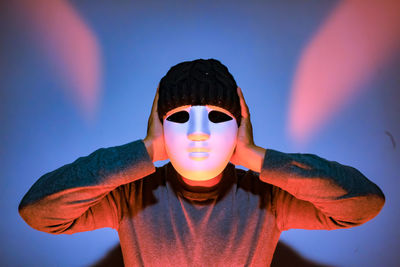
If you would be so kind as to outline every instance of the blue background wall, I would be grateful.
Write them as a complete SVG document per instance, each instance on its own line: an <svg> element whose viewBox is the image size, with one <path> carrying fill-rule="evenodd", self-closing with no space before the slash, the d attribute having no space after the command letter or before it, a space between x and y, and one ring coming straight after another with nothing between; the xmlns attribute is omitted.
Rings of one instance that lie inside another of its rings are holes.
<svg viewBox="0 0 400 267"><path fill-rule="evenodd" d="M40 176L99 148L124 144L145 137L148 117L158 82L170 67L182 61L200 58L216 58L227 66L242 89L251 113L256 145L281 151L311 153L355 167L381 187L386 196L386 203L380 214L370 222L352 229L329 231L290 230L282 234L281 241L306 259L322 264L337 266L397 266L400 261L398 250L400 243L399 191L400 155L399 149L400 131L400 55L398 46L393 46L384 60L356 85L357 93L352 94L301 143L288 131L293 83L304 50L342 2L338 1L274 1L268 2L200 1L111 1L52 1L39 0L34 7L26 1L1 2L0 17L0 179L1 238L0 266L90 266L105 256L118 242L117 233L109 228L71 235L51 235L31 229L19 216L17 210L19 202L30 187ZM311 105L323 100L309 99Z"/></svg>

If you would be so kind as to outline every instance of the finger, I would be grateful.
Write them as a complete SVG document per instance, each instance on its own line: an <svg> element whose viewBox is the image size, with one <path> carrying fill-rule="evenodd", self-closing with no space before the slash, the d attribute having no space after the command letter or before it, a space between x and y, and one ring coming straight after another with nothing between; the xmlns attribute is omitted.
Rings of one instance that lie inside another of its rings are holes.
<svg viewBox="0 0 400 267"><path fill-rule="evenodd" d="M156 114L158 111L158 107L157 109L158 104L159 92L159 85L157 88L156 94L153 101L152 111L151 112L152 114Z"/></svg>
<svg viewBox="0 0 400 267"><path fill-rule="evenodd" d="M248 118L250 116L249 109L246 103L242 92L240 87L238 87L237 90L239 96L241 108L241 113L244 118Z"/></svg>

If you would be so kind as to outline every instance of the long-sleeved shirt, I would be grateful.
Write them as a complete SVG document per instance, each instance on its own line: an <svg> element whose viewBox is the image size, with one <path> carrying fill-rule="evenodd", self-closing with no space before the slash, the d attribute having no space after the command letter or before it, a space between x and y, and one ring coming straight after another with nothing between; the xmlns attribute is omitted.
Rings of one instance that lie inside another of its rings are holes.
<svg viewBox="0 0 400 267"><path fill-rule="evenodd" d="M32 227L38 230L54 234L68 234L108 227L118 231L125 266L266 266L270 264L281 232L292 228L329 230L357 226L375 217L381 209L385 200L381 190L357 170L333 161L329 161L312 154L288 154L271 149L267 149L260 173L238 169L230 163L225 168L221 181L211 188L193 187L186 185L170 163L156 169L141 139L124 145L100 149L41 177L29 190L19 205L20 216Z"/></svg>

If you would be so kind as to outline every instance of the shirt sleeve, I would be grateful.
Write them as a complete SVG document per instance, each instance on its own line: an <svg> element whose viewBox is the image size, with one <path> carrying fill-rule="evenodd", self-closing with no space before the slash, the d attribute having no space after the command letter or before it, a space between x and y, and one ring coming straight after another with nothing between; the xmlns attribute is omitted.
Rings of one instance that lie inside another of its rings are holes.
<svg viewBox="0 0 400 267"><path fill-rule="evenodd" d="M260 175L262 181L274 185L273 195L278 227L283 231L293 228L302 229L322 229L329 230L341 228L346 228L362 224L375 217L383 207L385 200L384 195L378 186L366 178L363 174L353 167L343 165L336 162L327 160L312 154L303 154L295 153L289 154L270 149L267 149Z"/></svg>
<svg viewBox="0 0 400 267"><path fill-rule="evenodd" d="M117 229L121 218L121 199L124 194L122 186L142 178L155 172L155 168L141 139L124 145L99 149L85 157L81 157L73 162L40 177L25 195L19 205L19 213L26 223L35 229L54 234L69 234L106 227Z"/></svg>

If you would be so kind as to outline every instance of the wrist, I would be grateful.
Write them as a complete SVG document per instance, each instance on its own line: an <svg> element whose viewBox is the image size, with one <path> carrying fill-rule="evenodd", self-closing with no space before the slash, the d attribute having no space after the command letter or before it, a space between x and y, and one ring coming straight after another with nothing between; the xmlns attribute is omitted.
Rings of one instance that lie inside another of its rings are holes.
<svg viewBox="0 0 400 267"><path fill-rule="evenodd" d="M145 146L149 156L153 163L154 161L154 151L153 146L151 141L146 138L142 140L144 141L143 142Z"/></svg>
<svg viewBox="0 0 400 267"><path fill-rule="evenodd" d="M254 145L248 148L248 155L244 158L248 159L244 164L243 166L256 172L260 173L262 168L266 151L264 148Z"/></svg>

